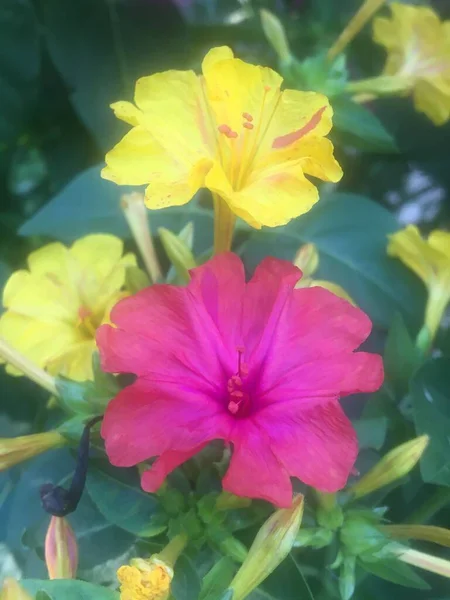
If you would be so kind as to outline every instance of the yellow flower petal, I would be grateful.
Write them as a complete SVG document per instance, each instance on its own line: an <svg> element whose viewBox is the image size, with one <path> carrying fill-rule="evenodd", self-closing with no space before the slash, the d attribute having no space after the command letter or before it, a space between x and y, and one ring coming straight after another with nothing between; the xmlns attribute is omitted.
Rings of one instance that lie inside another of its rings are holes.
<svg viewBox="0 0 450 600"><path fill-rule="evenodd" d="M416 111L424 113L435 125L442 125L450 118L450 90L446 93L435 84L437 83L430 78L430 80L422 79L416 83L413 94Z"/></svg>
<svg viewBox="0 0 450 600"><path fill-rule="evenodd" d="M208 74L217 62L224 60L233 59L234 57L233 51L229 47L225 46L215 47L208 51L203 60L202 65L202 71L204 75Z"/></svg>
<svg viewBox="0 0 450 600"><path fill-rule="evenodd" d="M54 357L48 364L48 371L53 374L61 374L76 381L84 381L93 379L92 362L92 356L97 347L93 338L79 343L68 348L66 352Z"/></svg>
<svg viewBox="0 0 450 600"><path fill-rule="evenodd" d="M132 103L124 101L119 101L111 105L112 110L117 118L133 126L137 126L141 123L142 115L142 111L135 107Z"/></svg>
<svg viewBox="0 0 450 600"><path fill-rule="evenodd" d="M450 266L450 232L442 230L433 230L428 237L428 244L434 249L442 253L442 255L447 257L448 261L448 266Z"/></svg>
<svg viewBox="0 0 450 600"><path fill-rule="evenodd" d="M427 243L422 237L417 227L413 225L409 225L404 229L399 231L389 236L388 255L399 258L424 281L427 286L434 278L434 274L433 265L440 263L441 259L439 252L432 248Z"/></svg>

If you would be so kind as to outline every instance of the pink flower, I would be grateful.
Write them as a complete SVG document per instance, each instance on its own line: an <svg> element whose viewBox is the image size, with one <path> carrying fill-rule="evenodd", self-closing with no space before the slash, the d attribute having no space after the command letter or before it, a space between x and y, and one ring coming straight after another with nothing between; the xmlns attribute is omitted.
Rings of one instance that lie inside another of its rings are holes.
<svg viewBox="0 0 450 600"><path fill-rule="evenodd" d="M220 439L232 444L233 452L229 468L223 480L224 489L241 496L265 499L281 507L290 506L292 497L291 475L324 492L334 492L345 485L357 455L357 435L338 402L340 396L378 390L383 380L382 360L378 355L354 351L370 334L371 322L364 312L321 287L293 289L302 273L290 263L269 257L260 264L251 280L246 284L243 264L235 254L227 253L218 256L191 272L192 278L188 286L155 285L121 301L112 309L111 320L117 327L105 325L98 330L97 340L104 370L111 372L136 373L137 381L120 392L107 408L102 428L107 454L114 465L128 467L153 457L159 457L142 476L142 487L147 491L156 491L168 473L198 452L210 441Z"/></svg>

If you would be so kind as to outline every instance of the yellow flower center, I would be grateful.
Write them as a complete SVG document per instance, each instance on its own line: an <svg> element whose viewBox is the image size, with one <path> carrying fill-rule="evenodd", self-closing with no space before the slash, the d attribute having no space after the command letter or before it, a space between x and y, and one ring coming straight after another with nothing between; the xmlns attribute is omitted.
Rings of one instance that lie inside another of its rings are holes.
<svg viewBox="0 0 450 600"><path fill-rule="evenodd" d="M84 306L81 306L78 311L78 318L77 327L88 339L95 338L96 330L101 324L101 320L92 313L92 311Z"/></svg>
<svg viewBox="0 0 450 600"><path fill-rule="evenodd" d="M117 576L120 583L120 596L121 600L166 600L169 595L171 581L173 577L173 571L164 563L155 558L150 561L139 560L133 561L137 566L123 566L118 569Z"/></svg>

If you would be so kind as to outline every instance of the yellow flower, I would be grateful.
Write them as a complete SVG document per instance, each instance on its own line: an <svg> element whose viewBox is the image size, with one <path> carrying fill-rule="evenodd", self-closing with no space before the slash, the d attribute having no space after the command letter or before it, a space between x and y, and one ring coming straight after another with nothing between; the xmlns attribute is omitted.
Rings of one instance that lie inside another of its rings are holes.
<svg viewBox="0 0 450 600"><path fill-rule="evenodd" d="M69 249L60 243L52 243L30 254L28 258L28 270L17 271L9 279L4 289L3 300L6 311L0 319L0 336L23 355L54 375L60 374L79 381L92 378L91 358L95 348L95 331L98 326L108 320L110 308L125 294L122 290L125 280L126 267L137 263L133 254L123 255L123 242L112 235L89 235L77 241ZM20 375L21 371L9 364L6 369L12 374Z"/></svg>
<svg viewBox="0 0 450 600"><path fill-rule="evenodd" d="M166 600L170 592L170 585L173 578L173 569L163 561L153 556L150 560L136 559L132 560L130 565L126 565L122 566L118 569L117 576L120 583L120 600Z"/></svg>
<svg viewBox="0 0 450 600"><path fill-rule="evenodd" d="M2 588L0 590L0 600L33 600L32 598L16 580L12 578L5 578L3 582Z"/></svg>
<svg viewBox="0 0 450 600"><path fill-rule="evenodd" d="M318 199L317 189L304 175L310 175L326 181L338 181L343 174L333 155L333 145L325 137L331 129L332 110L326 97L318 93L289 90L281 91L282 78L269 68L251 65L235 58L229 47L217 47L208 52L203 62L203 76L198 76L192 71L169 71L138 79L135 92L135 106L128 102L116 102L112 107L117 117L132 125L132 129L107 155L103 177L122 185L149 184L144 195L148 208L155 209L188 203L199 188L206 187L225 205L221 210L240 217L254 227L283 225L293 218L308 211Z"/></svg>
<svg viewBox="0 0 450 600"><path fill-rule="evenodd" d="M316 246L311 243L301 246L294 259L294 265L298 267L302 271L303 275L295 287L322 287L329 290L336 295L348 301L353 304L355 304L351 297L347 293L340 285L324 280L313 279L312 275L315 273L319 266L319 255Z"/></svg>
<svg viewBox="0 0 450 600"><path fill-rule="evenodd" d="M57 431L46 432L11 438L0 438L0 472L5 470L19 463L38 455L51 449L63 446L67 443L65 438Z"/></svg>
<svg viewBox="0 0 450 600"><path fill-rule="evenodd" d="M390 19L378 17L374 21L374 41L385 47L388 54L383 73L380 77L353 83L348 87L351 91L381 94L412 94L416 110L425 113L437 126L445 123L450 116L450 21L442 21L431 7L392 3Z"/></svg>
<svg viewBox="0 0 450 600"><path fill-rule="evenodd" d="M417 227L409 224L405 229L389 236L388 254L401 260L422 279L428 289L428 297L425 318L425 324L432 339L434 338L447 305L450 300L450 233L442 230L435 230L431 232L427 239L422 238Z"/></svg>

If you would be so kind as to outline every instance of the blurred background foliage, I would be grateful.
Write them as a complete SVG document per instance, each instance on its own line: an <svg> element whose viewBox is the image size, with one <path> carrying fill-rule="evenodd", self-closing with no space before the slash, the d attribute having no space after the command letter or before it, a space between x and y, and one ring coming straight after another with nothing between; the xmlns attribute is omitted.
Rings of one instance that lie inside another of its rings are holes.
<svg viewBox="0 0 450 600"><path fill-rule="evenodd" d="M357 0L0 0L0 286L12 271L23 266L28 253L52 238L70 242L90 232L108 232L130 237L118 203L123 190L98 177L105 153L128 129L115 118L108 105L119 99L131 100L136 78L167 69L198 69L202 57L211 46L229 44L241 58L277 68L277 59L262 30L259 9L266 8L277 14L285 25L292 51L299 60L328 49L360 4ZM414 276L385 255L386 235L407 222L418 223L425 232L437 227L450 228L450 124L439 128L414 110L410 99L382 99L362 109L339 97L333 102L336 113L335 144L345 174L338 190L322 185L322 200L312 212L287 226L282 232L270 230L251 234L243 228L238 237L239 248L250 271L264 255L272 254L292 260L301 243L315 242L320 254L320 278L338 281L373 319L376 331L370 343L379 351L389 329L390 384L402 386L401 369L393 367L405 359L405 343L418 332L423 318L424 290ZM450 486L447 462L450 376L446 361L422 369L413 380L412 393L416 422L406 421L398 428L387 426L386 389L373 397L361 416L361 405L355 414L363 448L359 467L374 463L389 435L398 442L436 426L432 458L401 487L389 491L390 519L402 522L427 500L437 485ZM5 541L2 569L20 571L28 577L46 577L41 551L47 519L40 506L36 490L45 480L64 481L74 468L69 451L60 449L0 475L1 540ZM93 479L72 522L80 542L80 576L101 583L113 580L115 566L134 551L136 544L150 551L150 542L135 539L143 523L102 512L100 486L106 495L122 483L105 477ZM44 395L24 378L12 378L0 371L1 396L0 435L11 436L37 431L49 425ZM286 560L255 597L289 600L334 598L332 582L324 588L316 577L322 565L315 564L321 553L302 553L302 564ZM385 573L386 578L412 587L392 586L387 580L362 574L356 600L388 597L448 600L447 580L425 575L433 590L424 592L424 585L401 574ZM195 224L195 255L206 252L212 245L211 217L201 196L199 204L151 214L152 230L162 226L177 232L190 220ZM384 61L383 52L373 44L368 25L348 48L347 67L353 79L378 74ZM185 583L173 585L175 600L196 600L199 587L198 573L185 558L176 573ZM437 345L442 351L450 352L450 330L443 328ZM443 18L450 18L449 0L431 2ZM433 416L425 399L430 392L437 398ZM434 524L448 525L449 512L444 510ZM250 527L241 539L251 540L254 532ZM143 506L141 515L153 509ZM374 498L379 506L386 499ZM431 369L433 386L428 386Z"/></svg>

